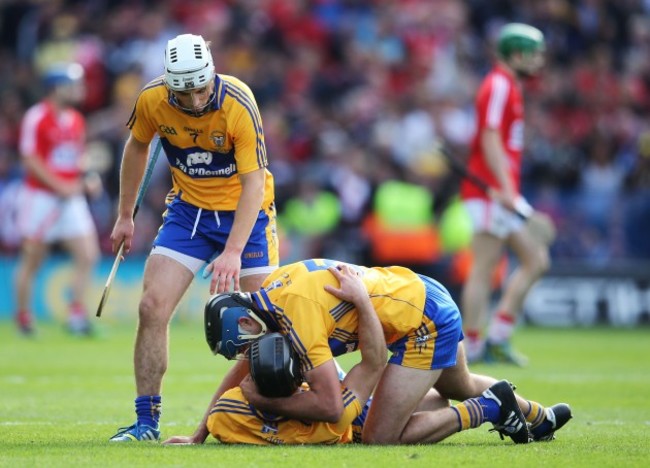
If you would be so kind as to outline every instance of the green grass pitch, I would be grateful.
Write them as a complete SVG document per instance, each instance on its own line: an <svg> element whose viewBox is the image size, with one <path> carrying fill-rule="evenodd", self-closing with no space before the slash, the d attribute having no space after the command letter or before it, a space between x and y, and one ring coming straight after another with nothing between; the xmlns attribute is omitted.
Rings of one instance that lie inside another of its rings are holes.
<svg viewBox="0 0 650 468"><path fill-rule="evenodd" d="M154 443L111 444L107 441L117 428L134 422L132 360L133 325L113 325L100 322L99 336L92 339L71 338L56 324L41 324L38 338L31 340L17 336L10 321L0 322L0 466L203 466L326 466L330 467L473 466L618 466L648 466L650 455L650 329L561 329L521 328L514 343L532 359L529 368L521 369L497 365L474 366L474 371L513 381L524 396L548 404L564 401L572 405L574 417L553 442L517 446L488 431L490 424L455 435L438 445L389 447L342 446L334 447L245 447L219 445L213 438L201 446L172 447ZM163 437L192 433L228 363L220 357L212 356L205 343L201 324L176 321L171 327L170 362L164 384ZM347 368L359 357L355 353L340 360Z"/></svg>

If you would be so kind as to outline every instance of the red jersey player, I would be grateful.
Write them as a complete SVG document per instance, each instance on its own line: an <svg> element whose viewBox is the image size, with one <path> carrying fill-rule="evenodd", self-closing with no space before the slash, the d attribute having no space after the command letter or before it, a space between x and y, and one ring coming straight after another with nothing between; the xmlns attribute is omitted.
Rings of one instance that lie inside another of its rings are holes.
<svg viewBox="0 0 650 468"><path fill-rule="evenodd" d="M57 242L71 254L74 262L74 275L71 289L68 327L74 334L89 334L90 328L83 303L83 295L99 252L96 230L84 194L85 186L82 168L85 137L85 119L73 106L83 98L83 69L79 64L66 63L52 66L43 74L43 84L47 94L43 100L28 109L23 119L20 133L19 148L26 175L17 222L22 241L21 257L16 277L17 305L16 321L20 331L27 335L34 332L30 303L33 278L46 254L50 244Z"/></svg>
<svg viewBox="0 0 650 468"><path fill-rule="evenodd" d="M524 136L524 105L520 83L520 79L538 74L544 63L544 38L542 32L531 26L518 23L504 25L500 32L497 43L497 63L482 83L476 97L477 130L472 143L468 169L488 183L490 190L486 193L466 179L461 186L461 195L474 226L472 245L473 262L471 271L463 290L461 301L466 339L466 349L469 362L481 360L506 362L525 366L526 358L513 350L509 343L525 296L532 285L549 266L548 248L535 241L526 227L525 222L512 211L516 204L526 203L520 194L520 170ZM501 256L504 245L510 248L519 259L519 267L511 276L488 328L487 340L482 336L490 298L491 273Z"/></svg>

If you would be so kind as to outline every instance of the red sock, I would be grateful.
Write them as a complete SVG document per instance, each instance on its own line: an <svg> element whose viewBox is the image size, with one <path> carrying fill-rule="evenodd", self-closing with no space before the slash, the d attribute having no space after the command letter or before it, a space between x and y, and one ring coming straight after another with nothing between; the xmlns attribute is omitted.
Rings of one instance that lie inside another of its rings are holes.
<svg viewBox="0 0 650 468"><path fill-rule="evenodd" d="M481 336L481 335L480 331L476 330L468 330L464 333L465 335L469 341L479 341Z"/></svg>
<svg viewBox="0 0 650 468"><path fill-rule="evenodd" d="M491 322L488 332L488 338L490 342L497 343L502 343L508 341L511 337L514 331L516 319L513 317L501 311L494 316Z"/></svg>
<svg viewBox="0 0 650 468"><path fill-rule="evenodd" d="M27 328L31 327L32 321L32 317L30 312L26 309L20 309L16 312L15 319L19 326Z"/></svg>
<svg viewBox="0 0 650 468"><path fill-rule="evenodd" d="M513 324L516 322L516 318L502 311L498 312L495 318L500 321L505 322L503 323Z"/></svg>
<svg viewBox="0 0 650 468"><path fill-rule="evenodd" d="M87 314L85 306L80 302L78 301L73 301L70 305L70 315L73 316L86 316Z"/></svg>

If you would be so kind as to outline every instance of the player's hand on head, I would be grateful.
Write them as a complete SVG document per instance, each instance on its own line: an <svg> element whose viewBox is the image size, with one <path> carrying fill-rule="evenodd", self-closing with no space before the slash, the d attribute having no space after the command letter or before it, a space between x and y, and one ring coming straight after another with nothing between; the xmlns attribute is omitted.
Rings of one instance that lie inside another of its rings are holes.
<svg viewBox="0 0 650 468"><path fill-rule="evenodd" d="M259 392L255 383L250 374L248 374L240 383L239 385L244 396L249 403L255 405L258 400L261 396Z"/></svg>
<svg viewBox="0 0 650 468"><path fill-rule="evenodd" d="M360 272L349 265L341 263L335 267L329 267L328 269L335 277L339 282L339 288L329 285L325 285L324 289L338 298L342 300L356 304L360 301L367 299L368 295L366 287L362 280Z"/></svg>
<svg viewBox="0 0 650 468"><path fill-rule="evenodd" d="M206 278L212 274L210 286L210 295L218 294L230 291L231 283L234 287L234 291L240 291L239 277L241 269L241 255L224 251L204 269L203 277Z"/></svg>

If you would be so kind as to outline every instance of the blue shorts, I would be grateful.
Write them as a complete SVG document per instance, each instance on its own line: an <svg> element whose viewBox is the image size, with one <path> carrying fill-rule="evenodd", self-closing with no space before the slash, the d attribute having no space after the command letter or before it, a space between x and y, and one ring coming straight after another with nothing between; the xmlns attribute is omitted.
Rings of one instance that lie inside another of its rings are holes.
<svg viewBox="0 0 650 468"><path fill-rule="evenodd" d="M453 367L456 363L458 344L464 337L462 331L462 321L460 312L447 290L438 282L428 277L419 275L425 286L426 298L422 324L417 330L391 344L388 349L393 353L388 362L406 367L427 370L439 369Z"/></svg>
<svg viewBox="0 0 650 468"><path fill-rule="evenodd" d="M361 414L354 419L352 423L353 443L362 443L362 434L365 423L372 401L372 396L370 396L363 408Z"/></svg>
<svg viewBox="0 0 650 468"><path fill-rule="evenodd" d="M161 254L169 256L179 261L195 273L207 262L211 261L223 251L234 221L235 211L211 211L198 208L176 197L168 204L163 216L163 223L153 243L152 254ZM242 252L242 275L254 273L269 273L279 265L279 254L276 224L276 215L274 203L260 211L248 241Z"/></svg>

